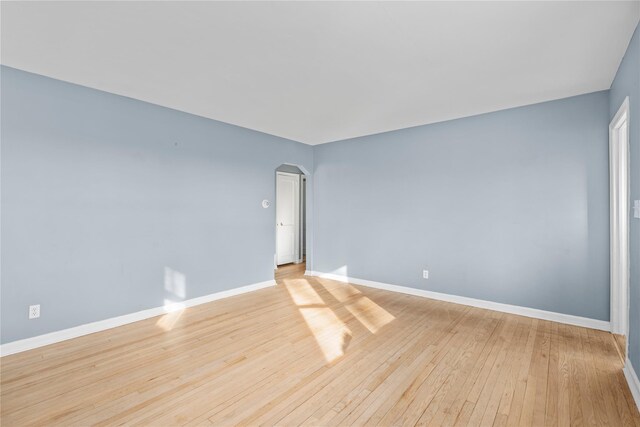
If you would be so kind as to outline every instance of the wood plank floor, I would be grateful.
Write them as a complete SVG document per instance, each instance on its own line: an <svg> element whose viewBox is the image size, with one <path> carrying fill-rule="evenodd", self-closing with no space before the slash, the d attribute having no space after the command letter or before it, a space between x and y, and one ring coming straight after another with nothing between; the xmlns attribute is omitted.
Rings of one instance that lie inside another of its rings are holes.
<svg viewBox="0 0 640 427"><path fill-rule="evenodd" d="M52 425L409 425L640 426L640 418L622 373L621 364L612 336L608 333L303 276L304 264L278 270L278 286L176 312L1 359L1 426Z"/></svg>

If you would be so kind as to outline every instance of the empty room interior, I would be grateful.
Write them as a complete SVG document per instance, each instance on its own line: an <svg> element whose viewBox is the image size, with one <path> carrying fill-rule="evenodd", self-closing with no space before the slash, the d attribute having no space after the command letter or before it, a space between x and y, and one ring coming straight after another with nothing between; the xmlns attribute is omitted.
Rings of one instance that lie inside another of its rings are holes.
<svg viewBox="0 0 640 427"><path fill-rule="evenodd" d="M342 1L0 1L0 424L4 426L300 426L640 426L640 1Z"/></svg>

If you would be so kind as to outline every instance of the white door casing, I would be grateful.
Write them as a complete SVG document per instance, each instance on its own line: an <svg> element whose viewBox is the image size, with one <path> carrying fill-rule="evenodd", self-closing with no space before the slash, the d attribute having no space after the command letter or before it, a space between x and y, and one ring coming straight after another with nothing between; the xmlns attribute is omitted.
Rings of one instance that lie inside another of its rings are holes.
<svg viewBox="0 0 640 427"><path fill-rule="evenodd" d="M277 172L276 185L276 264L280 265L297 261L299 256L300 210L300 175L281 172Z"/></svg>
<svg viewBox="0 0 640 427"><path fill-rule="evenodd" d="M303 174L300 177L300 218L299 251L298 257L296 262L301 263L305 254L306 236L306 193L306 178Z"/></svg>
<svg viewBox="0 0 640 427"><path fill-rule="evenodd" d="M629 290L629 198L629 101L627 96L609 126L610 183L610 228L611 246L610 250L611 272L611 312L610 317L612 333L628 336Z"/></svg>

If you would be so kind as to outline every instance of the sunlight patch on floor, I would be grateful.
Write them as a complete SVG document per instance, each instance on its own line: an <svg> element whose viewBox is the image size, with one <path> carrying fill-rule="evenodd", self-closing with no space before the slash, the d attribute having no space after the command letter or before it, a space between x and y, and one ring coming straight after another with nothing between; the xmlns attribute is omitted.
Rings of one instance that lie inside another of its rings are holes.
<svg viewBox="0 0 640 427"><path fill-rule="evenodd" d="M346 325L326 303L309 282L305 278L283 280L283 283L300 312L319 346L327 362L331 362L344 355L349 343L353 336L351 331ZM395 317L386 310L364 295L360 291L349 283L334 283L322 283L323 287L371 333L375 334L383 327L393 321Z"/></svg>
<svg viewBox="0 0 640 427"><path fill-rule="evenodd" d="M379 329L386 325L395 319L395 317L367 297L362 296L358 298L353 302L345 305L348 311L355 317L373 334L377 333Z"/></svg>
<svg viewBox="0 0 640 427"><path fill-rule="evenodd" d="M286 279L284 283L295 304L299 306L314 305L325 305L324 301L308 282L306 279Z"/></svg>
<svg viewBox="0 0 640 427"><path fill-rule="evenodd" d="M335 283L329 284L322 282L322 286L337 300L340 302L344 302L354 297L363 294L358 289L347 283Z"/></svg>
<svg viewBox="0 0 640 427"><path fill-rule="evenodd" d="M165 299L163 309L167 314L163 315L156 323L156 325L166 331L171 331L180 318L185 310L185 306L183 303L171 301L172 300Z"/></svg>
<svg viewBox="0 0 640 427"><path fill-rule="evenodd" d="M290 279L283 282L293 301L298 306L299 310L322 352L326 361L330 363L342 356L345 352L351 338L352 334L350 330L326 304L322 298L313 288L306 279Z"/></svg>
<svg viewBox="0 0 640 427"><path fill-rule="evenodd" d="M317 307L307 308L301 307L299 310L318 344L324 356L325 360L329 363L344 355L347 347L352 337L352 334L348 327L340 320L330 308L326 307Z"/></svg>
<svg viewBox="0 0 640 427"><path fill-rule="evenodd" d="M362 292L348 283L328 282L330 283L321 282L322 286L338 301L345 304L345 308L365 326L370 332L375 334L378 330L395 319L395 317L383 308L367 297L363 296Z"/></svg>

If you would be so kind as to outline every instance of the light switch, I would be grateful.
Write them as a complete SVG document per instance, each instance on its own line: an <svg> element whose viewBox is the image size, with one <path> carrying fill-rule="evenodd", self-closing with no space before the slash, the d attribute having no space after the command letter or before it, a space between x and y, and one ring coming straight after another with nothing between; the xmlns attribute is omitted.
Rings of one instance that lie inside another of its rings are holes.
<svg viewBox="0 0 640 427"><path fill-rule="evenodd" d="M640 200L634 200L633 211L634 209L634 218L640 218Z"/></svg>

